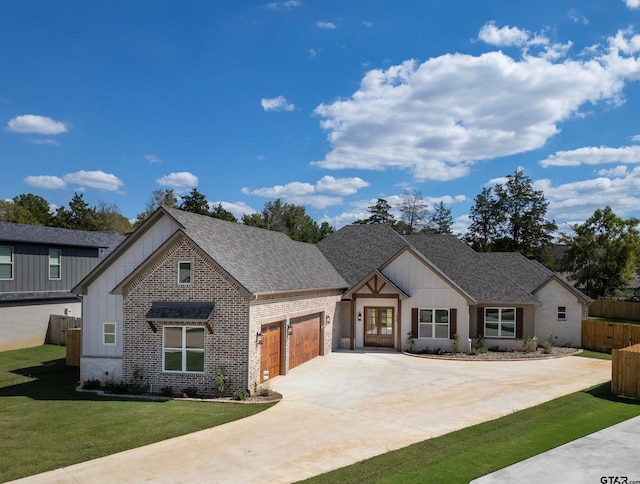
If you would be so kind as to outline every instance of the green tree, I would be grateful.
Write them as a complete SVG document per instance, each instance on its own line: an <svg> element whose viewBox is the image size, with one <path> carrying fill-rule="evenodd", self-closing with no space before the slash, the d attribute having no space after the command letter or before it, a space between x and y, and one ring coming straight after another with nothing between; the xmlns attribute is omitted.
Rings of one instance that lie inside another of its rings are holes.
<svg viewBox="0 0 640 484"><path fill-rule="evenodd" d="M219 204L213 208L210 212L210 216L216 218L232 222L238 222L237 218L229 211L224 208L221 203L217 203Z"/></svg>
<svg viewBox="0 0 640 484"><path fill-rule="evenodd" d="M430 216L426 228L422 230L434 233L447 234L451 234L452 232L453 219L451 209L446 206L441 200L434 208L433 212Z"/></svg>
<svg viewBox="0 0 640 484"><path fill-rule="evenodd" d="M42 197L29 193L19 195L13 198L13 202L16 207L22 207L29 212L33 221L28 223L36 225L42 225L47 226L51 224L53 220L53 216L51 212L51 208L48 201Z"/></svg>
<svg viewBox="0 0 640 484"><path fill-rule="evenodd" d="M97 230L97 226L96 219L97 217L95 208L91 208L87 202L83 199L83 195L76 192L68 205L68 210L63 206L58 208L54 217L54 224L58 227L80 230L93 231Z"/></svg>
<svg viewBox="0 0 640 484"><path fill-rule="evenodd" d="M120 213L118 206L114 203L110 204L100 200L96 211L96 230L103 231L114 231L122 234L126 234L132 231L132 225L128 219Z"/></svg>
<svg viewBox="0 0 640 484"><path fill-rule="evenodd" d="M195 213L202 215L210 215L209 206L205 195L199 192L197 188L193 188L189 194L182 198L180 209L188 212Z"/></svg>
<svg viewBox="0 0 640 484"><path fill-rule="evenodd" d="M172 208L177 208L177 199L172 189L161 190L163 189L158 189L153 191L151 196L145 207L145 211L141 213L137 214L136 220L133 227L136 228L154 212L161 206Z"/></svg>
<svg viewBox="0 0 640 484"><path fill-rule="evenodd" d="M403 197L402 201L398 207L401 215L402 224L399 232L409 236L419 231L419 229L425 225L425 219L428 213L428 205L423 199L420 191L414 189L413 191L405 191Z"/></svg>
<svg viewBox="0 0 640 484"><path fill-rule="evenodd" d="M314 220L307 214L304 207L293 204L283 203L281 199L266 203L261 213L256 213L242 216L242 222L247 225L283 232L288 235L291 239L302 242L315 243L322 239L324 235L333 231L333 228L327 223L322 230Z"/></svg>
<svg viewBox="0 0 640 484"><path fill-rule="evenodd" d="M475 250L479 252L488 252L492 250L494 241L498 238L498 228L501 224L503 215L499 211L491 189L485 187L480 194L475 197L475 204L471 207L470 214L471 224L468 228L466 233L463 239Z"/></svg>
<svg viewBox="0 0 640 484"><path fill-rule="evenodd" d="M39 225L37 218L25 207L17 205L12 201L0 200L0 221L33 225Z"/></svg>
<svg viewBox="0 0 640 484"><path fill-rule="evenodd" d="M387 200L379 198L374 205L368 207L368 211L370 215L367 219L362 219L354 221L354 224L385 224L393 227L396 223L395 217L391 213L391 207Z"/></svg>
<svg viewBox="0 0 640 484"><path fill-rule="evenodd" d="M588 295L593 298L613 295L616 291L626 288L634 278L638 269L638 256L640 252L640 236L636 227L640 221L634 218L624 220L618 217L609 206L598 210L582 224L577 224L572 227L575 235L571 236L563 235L563 242L567 243L562 268L571 274L577 285Z"/></svg>

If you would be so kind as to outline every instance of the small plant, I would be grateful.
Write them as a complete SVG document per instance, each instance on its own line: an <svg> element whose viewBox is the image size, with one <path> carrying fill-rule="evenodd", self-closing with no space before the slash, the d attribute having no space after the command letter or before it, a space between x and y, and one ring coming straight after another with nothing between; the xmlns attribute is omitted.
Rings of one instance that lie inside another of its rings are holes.
<svg viewBox="0 0 640 484"><path fill-rule="evenodd" d="M105 382L104 386L105 390L109 393L116 394L127 394L129 390L127 382L119 381L119 382L112 380L108 380L110 381Z"/></svg>
<svg viewBox="0 0 640 484"><path fill-rule="evenodd" d="M87 379L89 380L85 380L82 386L83 389L88 390L93 390L101 388L102 384L101 383L98 379Z"/></svg>
<svg viewBox="0 0 640 484"><path fill-rule="evenodd" d="M439 348L433 352L438 355L442 355L444 354L444 350L442 348Z"/></svg>
<svg viewBox="0 0 640 484"><path fill-rule="evenodd" d="M149 388L148 384L144 383L143 376L143 371L140 367L135 367L132 374L132 380L128 386L128 393L135 395L139 395L143 394L147 392Z"/></svg>
<svg viewBox="0 0 640 484"><path fill-rule="evenodd" d="M542 352L545 354L551 354L553 349L553 343L549 340L548 340L543 343L543 348Z"/></svg>
<svg viewBox="0 0 640 484"><path fill-rule="evenodd" d="M255 393L260 396L268 396L272 395L273 391L270 387L270 383L268 382L266 383L265 383L259 387L257 389Z"/></svg>
<svg viewBox="0 0 640 484"><path fill-rule="evenodd" d="M472 346L468 352L468 353L470 356L474 356L477 355L477 351L475 347L474 349Z"/></svg>
<svg viewBox="0 0 640 484"><path fill-rule="evenodd" d="M166 396L168 397L173 395L173 390L171 386L164 386L160 388L160 393L162 396Z"/></svg>
<svg viewBox="0 0 640 484"><path fill-rule="evenodd" d="M247 399L249 395L249 393L245 390L238 390L233 393L232 397L234 400L243 401Z"/></svg>
<svg viewBox="0 0 640 484"><path fill-rule="evenodd" d="M198 389L195 387L187 387L183 389L182 390L182 396L185 398L196 398L198 394Z"/></svg>
<svg viewBox="0 0 640 484"><path fill-rule="evenodd" d="M528 337L524 339L522 347L522 352L525 353L530 353L535 351L536 349L536 342L533 338L529 337Z"/></svg>
<svg viewBox="0 0 640 484"><path fill-rule="evenodd" d="M453 335L454 339L452 343L452 348L454 353L459 353L461 348L461 340L460 335L456 333L456 334Z"/></svg>
<svg viewBox="0 0 640 484"><path fill-rule="evenodd" d="M486 353L487 351L485 340L483 335L478 335L475 342L471 347L475 348L478 353Z"/></svg>
<svg viewBox="0 0 640 484"><path fill-rule="evenodd" d="M411 331L407 333L406 341L407 347L407 351L413 353L415 350L415 339L412 332Z"/></svg>
<svg viewBox="0 0 640 484"><path fill-rule="evenodd" d="M214 380L215 382L214 387L218 394L219 397L225 394L226 387L228 380L228 376L225 374L224 367L216 367L214 374Z"/></svg>

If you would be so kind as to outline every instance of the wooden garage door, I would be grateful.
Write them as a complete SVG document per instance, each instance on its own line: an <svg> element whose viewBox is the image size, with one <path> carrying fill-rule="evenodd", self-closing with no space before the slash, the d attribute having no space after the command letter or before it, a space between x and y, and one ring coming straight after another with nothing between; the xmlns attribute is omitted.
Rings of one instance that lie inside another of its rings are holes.
<svg viewBox="0 0 640 484"><path fill-rule="evenodd" d="M292 332L289 343L290 344L289 359L289 370L308 361L320 355L320 314L315 314L291 320Z"/></svg>
<svg viewBox="0 0 640 484"><path fill-rule="evenodd" d="M263 326L261 330L262 334L261 363L261 368L260 381L261 383L280 374L281 362L281 323L276 323Z"/></svg>

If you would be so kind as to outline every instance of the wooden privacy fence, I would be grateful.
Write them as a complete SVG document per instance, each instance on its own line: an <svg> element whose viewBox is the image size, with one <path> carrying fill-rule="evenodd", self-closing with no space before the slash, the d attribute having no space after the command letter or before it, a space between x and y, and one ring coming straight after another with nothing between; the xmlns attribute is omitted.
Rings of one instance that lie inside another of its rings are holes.
<svg viewBox="0 0 640 484"><path fill-rule="evenodd" d="M73 328L82 327L82 318L60 315L55 315L51 314L49 318L49 324L45 342L46 344L62 345L66 345L66 334L69 329Z"/></svg>
<svg viewBox="0 0 640 484"><path fill-rule="evenodd" d="M640 399L640 344L636 344L622 349L614 349L612 355L612 378L611 389L612 393L616 395Z"/></svg>
<svg viewBox="0 0 640 484"><path fill-rule="evenodd" d="M593 317L612 318L636 321L640 321L640 302L608 300L599 299L589 303L589 316Z"/></svg>
<svg viewBox="0 0 640 484"><path fill-rule="evenodd" d="M66 366L80 366L81 344L81 340L82 328L70 328L66 333Z"/></svg>
<svg viewBox="0 0 640 484"><path fill-rule="evenodd" d="M617 323L595 320L583 320L582 325L581 344L582 348L603 352L609 352L615 349L624 348L631 345L640 344L640 325Z"/></svg>

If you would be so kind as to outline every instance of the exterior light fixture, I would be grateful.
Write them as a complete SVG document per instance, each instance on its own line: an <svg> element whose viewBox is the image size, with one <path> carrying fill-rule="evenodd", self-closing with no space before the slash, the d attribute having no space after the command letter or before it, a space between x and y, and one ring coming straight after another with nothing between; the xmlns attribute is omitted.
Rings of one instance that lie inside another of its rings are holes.
<svg viewBox="0 0 640 484"><path fill-rule="evenodd" d="M358 321L362 321L362 314L359 310L357 318Z"/></svg>
<svg viewBox="0 0 640 484"><path fill-rule="evenodd" d="M261 345L262 343L262 339L263 337L261 332L257 332L256 335L256 343L257 345Z"/></svg>
<svg viewBox="0 0 640 484"><path fill-rule="evenodd" d="M327 325L331 323L331 317L327 314L325 317L325 321Z"/></svg>
<svg viewBox="0 0 640 484"><path fill-rule="evenodd" d="M290 323L287 327L287 332L288 336L291 336L293 333L293 327Z"/></svg>

